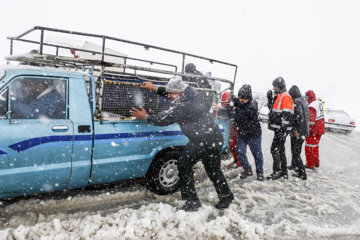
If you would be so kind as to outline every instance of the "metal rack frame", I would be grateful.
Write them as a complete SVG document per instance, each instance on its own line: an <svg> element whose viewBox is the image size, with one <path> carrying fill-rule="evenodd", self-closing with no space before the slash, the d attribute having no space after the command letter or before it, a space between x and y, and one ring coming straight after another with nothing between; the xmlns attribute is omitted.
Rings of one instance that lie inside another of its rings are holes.
<svg viewBox="0 0 360 240"><path fill-rule="evenodd" d="M38 54L42 56L44 54L43 50L45 46L54 47L56 50L55 57L58 57L58 49L66 49L92 53L97 54L101 54L101 61L97 61L95 65L106 66L111 66L111 64L105 62L103 57L107 56L123 58L125 63L121 66L127 68L127 60L131 60L149 63L150 64L160 65L163 66L172 67L176 70L172 72L173 71L158 72L162 70L157 70L158 73L177 75L192 77L199 77L196 75L192 75L188 74L184 75L185 61L186 56L204 60L208 61L211 63L216 63L234 67L234 77L232 81L220 78L207 77L203 76L207 79L218 81L227 82L231 82L232 89L236 79L237 69L237 65L226 62L204 57L197 55L165 48L143 43L102 35L96 34L86 33L46 27L36 26L17 36L13 37L7 37L10 41L10 55L13 55L14 43L16 41L21 42L25 42L39 45L39 50ZM177 72L177 66L171 64L137 58L134 58L126 56L117 56L119 55L105 53L105 49L106 41L110 40L125 43L133 45L141 46L148 50L151 48L175 54L182 56L182 61L181 72ZM96 38L102 40L102 52L90 51L85 49L68 47L56 44L50 44L44 42L44 36L46 32L52 32L83 36ZM39 42L27 39L24 39L24 37L35 31L40 31L40 38ZM145 71L150 70L148 67ZM144 70L143 68L138 70ZM91 62L94 64L96 62Z"/></svg>
<svg viewBox="0 0 360 240"><path fill-rule="evenodd" d="M151 45L122 39L103 35L94 34L44 27L36 26L15 37L7 37L10 41L10 55L6 59L9 61L18 61L24 64L42 66L48 66L53 67L80 70L92 69L94 73L98 73L96 77L102 81L96 81L96 87L99 88L99 94L97 94L97 115L101 114L102 97L104 88L105 74L109 73L125 76L134 76L139 79L145 79L150 76L138 74L137 71L167 75L176 75L195 79L200 78L227 83L228 87L217 93L220 94L225 91L229 90L233 92L237 71L237 65L213 59L192 54ZM148 51L150 48L182 56L181 71L178 71L178 66L172 64L120 55L106 53L105 49L106 42L110 40L143 47ZM193 74L185 73L185 57L190 57L224 65L229 66L234 68L234 76L233 80L215 77L202 76ZM44 35L51 32L66 34L102 39L101 52L57 44L52 44L44 42ZM101 54L101 60L78 58L59 55L59 49L73 50L95 54ZM28 54L24 55L13 55L14 46L14 42L23 42L38 45L38 50L32 51ZM173 68L173 71L158 68L133 65L128 64L128 60L147 63L151 65L157 65L162 67ZM124 59L124 64L108 62L104 60L106 56L115 57ZM40 31L40 41L25 39L32 32ZM55 48L55 54L48 54L44 52L44 46ZM216 93L216 91L209 89L202 89L197 86L196 89L202 91L210 91ZM122 69L122 71L106 70L107 67ZM155 77L157 82L161 79L165 81L168 79L164 77ZM197 85L196 83L188 82L191 85ZM133 72L125 71L132 70Z"/></svg>

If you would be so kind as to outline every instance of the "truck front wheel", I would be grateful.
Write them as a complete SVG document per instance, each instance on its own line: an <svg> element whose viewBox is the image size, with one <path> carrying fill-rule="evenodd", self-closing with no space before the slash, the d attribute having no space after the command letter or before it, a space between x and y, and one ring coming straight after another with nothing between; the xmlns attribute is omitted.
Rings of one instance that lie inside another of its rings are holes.
<svg viewBox="0 0 360 240"><path fill-rule="evenodd" d="M178 172L177 163L181 156L181 151L174 150L166 153L162 156L158 158L154 159L146 176L146 185L149 190L155 193L160 195L164 195L173 193L177 191L179 187L179 179Z"/></svg>

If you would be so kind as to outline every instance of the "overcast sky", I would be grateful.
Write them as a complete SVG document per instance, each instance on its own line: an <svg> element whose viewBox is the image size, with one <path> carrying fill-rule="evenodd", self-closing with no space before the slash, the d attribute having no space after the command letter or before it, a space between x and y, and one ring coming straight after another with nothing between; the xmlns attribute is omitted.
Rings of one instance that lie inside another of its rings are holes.
<svg viewBox="0 0 360 240"><path fill-rule="evenodd" d="M236 81L236 92L245 83L251 84L254 91L265 91L271 88L272 79L278 76L283 76L289 89L293 84L298 85L303 93L310 88L328 102L328 107L344 108L360 125L360 110L358 97L360 88L360 0L267 0L201 1L189 0L173 1L167 0L159 1L141 0L121 1L70 0L56 1L34 0L1 0L0 28L0 64L5 64L3 57L9 54L9 42L5 37L17 35L36 25L87 32L108 35L130 40L152 44L196 54L237 64L239 68ZM131 56L132 52L120 50ZM198 69L206 72L212 69Z"/></svg>

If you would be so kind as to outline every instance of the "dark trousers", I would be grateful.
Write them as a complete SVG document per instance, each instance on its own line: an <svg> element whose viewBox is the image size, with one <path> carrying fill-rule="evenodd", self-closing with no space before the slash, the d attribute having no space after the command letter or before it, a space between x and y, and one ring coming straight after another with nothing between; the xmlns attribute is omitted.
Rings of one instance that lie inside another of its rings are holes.
<svg viewBox="0 0 360 240"><path fill-rule="evenodd" d="M237 138L236 149L238 158L240 162L244 169L247 168L251 168L251 166L248 161L246 154L246 150L248 145L253 155L255 160L256 170L257 174L263 174L263 156L261 146L261 135L260 137L248 140L246 140L240 137Z"/></svg>
<svg viewBox="0 0 360 240"><path fill-rule="evenodd" d="M195 185L192 167L200 160L201 160L208 176L214 185L215 189L220 200L225 199L233 195L223 174L221 168L221 153L222 145L219 145L219 141L212 143L194 143L190 141L185 148L182 154L181 158L178 162L178 166L180 182L180 188L183 201L184 200L194 200L198 199L196 194Z"/></svg>
<svg viewBox="0 0 360 240"><path fill-rule="evenodd" d="M273 141L271 147L271 152L273 159L273 173L278 172L287 173L287 162L285 152L285 143L287 134L285 134L279 131L275 131Z"/></svg>
<svg viewBox="0 0 360 240"><path fill-rule="evenodd" d="M291 166L296 169L297 168L298 173L302 174L305 173L305 170L303 162L301 158L302 144L303 146L304 140L302 137L298 138L295 136L291 136L291 147L292 159Z"/></svg>

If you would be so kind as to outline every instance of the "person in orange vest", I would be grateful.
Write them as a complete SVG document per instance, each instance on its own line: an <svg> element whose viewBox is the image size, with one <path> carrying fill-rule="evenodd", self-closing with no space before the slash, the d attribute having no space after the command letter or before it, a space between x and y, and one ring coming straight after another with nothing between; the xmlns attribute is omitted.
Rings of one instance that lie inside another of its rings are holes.
<svg viewBox="0 0 360 240"><path fill-rule="evenodd" d="M273 173L266 178L269 180L276 180L282 177L288 180L287 162L285 152L285 143L287 135L292 131L292 116L294 112L293 100L287 91L285 82L282 77L277 77L272 84L275 95L274 98L271 90L269 90L267 94L269 111L269 119L268 128L274 131L274 136L273 141L271 147L271 152L273 159Z"/></svg>
<svg viewBox="0 0 360 240"><path fill-rule="evenodd" d="M305 148L306 163L305 167L310 169L314 169L314 167L320 167L319 156L319 144L321 137L325 132L324 108L321 102L317 100L315 94L312 90L308 90L305 94L305 98L309 105L309 135L306 139Z"/></svg>

